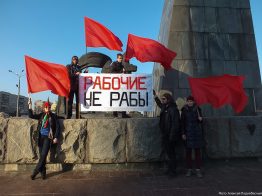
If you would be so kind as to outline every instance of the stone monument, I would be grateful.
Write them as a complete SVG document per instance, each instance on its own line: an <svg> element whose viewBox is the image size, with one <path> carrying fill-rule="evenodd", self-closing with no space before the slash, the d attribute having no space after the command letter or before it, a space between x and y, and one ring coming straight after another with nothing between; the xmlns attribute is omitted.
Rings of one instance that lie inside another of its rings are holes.
<svg viewBox="0 0 262 196"><path fill-rule="evenodd" d="M203 152L211 159L224 159L250 157L262 157L262 116L256 115L258 110L262 108L261 102L256 102L262 95L258 61L250 8L249 0L166 0L164 7L159 39L162 43L179 54L172 64L174 70L165 72L160 65L156 64L154 68L154 87L156 91L161 92L169 91L173 93L179 105L183 104L183 99L191 93L187 81L187 76L204 77L227 73L246 76L244 87L249 97L249 103L244 111L236 117L230 106L226 106L220 109L214 109L207 105L201 107L205 116L203 125L205 133L206 146ZM133 118L125 119L109 117L109 118L92 117L85 119L60 120L61 133L56 151L56 163L63 164L69 164L76 168L83 168L102 163L116 164L117 169L124 168L129 165L132 169L137 163L149 163L161 160L161 132L159 128L159 118ZM0 115L0 166L4 164L6 170L11 166L24 169L24 164L35 164L38 157L37 142L37 120L26 118L10 118L4 114ZM99 53L88 53L80 58L80 63L83 69L90 66L102 68L102 73L108 73L112 60L106 55ZM182 144L176 150L178 159L184 160L184 148ZM58 105L58 115L64 111L62 102L63 98ZM136 67L130 66L129 72L136 71ZM153 115L157 115L156 109Z"/></svg>
<svg viewBox="0 0 262 196"><path fill-rule="evenodd" d="M248 104L243 112L238 115L244 116L252 116L256 115L258 111L262 109L262 105L257 101L262 99L261 81L255 37L251 13L249 0L165 0L159 36L159 41L172 50L177 51L177 56L172 64L173 71L165 71L160 64L155 64L153 72L154 78L154 89L159 92L166 90L171 92L174 96L176 100L187 97L190 93L188 81L188 77L204 77L228 74L245 76L244 87L249 99ZM225 106L219 109L214 109L209 105L202 105L203 114L208 117L231 116L236 115L230 106ZM159 114L156 107L153 116Z"/></svg>

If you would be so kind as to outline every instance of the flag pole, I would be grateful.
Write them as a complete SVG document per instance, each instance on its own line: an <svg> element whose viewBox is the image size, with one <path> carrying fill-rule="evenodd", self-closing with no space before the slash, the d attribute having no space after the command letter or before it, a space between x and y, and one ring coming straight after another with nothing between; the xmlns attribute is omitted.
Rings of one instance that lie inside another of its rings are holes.
<svg viewBox="0 0 262 196"><path fill-rule="evenodd" d="M29 107L30 104L31 106L32 107L32 102L31 95L32 94L28 93L28 100L29 98L28 103L28 107ZM33 109L31 108L29 108L29 109Z"/></svg>

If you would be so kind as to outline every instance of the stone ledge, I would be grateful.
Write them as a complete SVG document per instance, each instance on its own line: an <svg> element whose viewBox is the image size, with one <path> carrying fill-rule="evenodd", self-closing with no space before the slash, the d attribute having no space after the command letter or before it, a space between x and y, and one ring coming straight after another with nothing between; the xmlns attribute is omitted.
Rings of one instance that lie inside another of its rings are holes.
<svg viewBox="0 0 262 196"><path fill-rule="evenodd" d="M4 165L4 171L9 171L7 172L12 171L18 171L18 164L8 164Z"/></svg>
<svg viewBox="0 0 262 196"><path fill-rule="evenodd" d="M70 170L77 171L90 171L92 167L92 165L90 164L66 164L56 163L54 164L46 164L47 171L57 172L60 171L66 171ZM0 172L2 171L6 172L21 171L31 171L35 168L36 164L0 164Z"/></svg>
<svg viewBox="0 0 262 196"><path fill-rule="evenodd" d="M90 171L92 169L92 165L90 164L76 164L73 166L73 170L76 171Z"/></svg>
<svg viewBox="0 0 262 196"><path fill-rule="evenodd" d="M76 171L128 171L153 170L157 169L161 169L162 166L163 168L163 163L159 162L144 162L145 163L141 162L137 163L106 163L84 164L63 164L59 163L53 164L46 164L47 172ZM33 171L36 165L37 164L0 164L0 172L16 172ZM183 164L182 162L178 161L180 166L184 165Z"/></svg>
<svg viewBox="0 0 262 196"><path fill-rule="evenodd" d="M64 164L72 167L77 164L96 164L100 163L104 164L144 162L149 163L160 160L161 145L161 132L158 125L159 118L142 118L120 119L95 119L67 120L61 120L62 132L57 147L51 150L47 160L47 164L56 163L61 163L63 167L59 166L51 166L51 170L59 170L64 169ZM262 156L262 133L261 124L262 116L251 116L247 117L241 116L235 117L212 117L204 118L204 128L207 143L206 150L208 157L213 158L260 157ZM12 120L4 119L4 121L0 121L0 125L7 127L1 129L0 134L0 164L15 164L19 165L28 164L36 164L39 156L38 149L36 142L36 129L37 121L29 119ZM184 155L184 149L182 144L178 144L177 155L177 159L183 159ZM16 170L16 166L6 166L8 170Z"/></svg>

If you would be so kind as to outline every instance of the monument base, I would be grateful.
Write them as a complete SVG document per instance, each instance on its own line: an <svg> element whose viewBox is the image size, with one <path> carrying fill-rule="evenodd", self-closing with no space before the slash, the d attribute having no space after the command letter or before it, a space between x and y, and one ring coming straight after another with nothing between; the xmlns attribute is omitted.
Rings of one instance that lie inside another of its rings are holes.
<svg viewBox="0 0 262 196"><path fill-rule="evenodd" d="M123 163L150 163L160 161L161 147L161 133L158 124L160 118L133 118L125 119L119 118L102 117L98 118L60 120L62 130L59 139L59 144L53 147L48 157L48 163L74 164L81 164L114 163L118 164ZM211 118L205 118L203 125L207 144L205 149L203 149L204 155L213 159L255 157L262 157L262 116L257 116L239 117ZM29 118L0 118L0 164L36 164L39 156L36 140L37 132L36 133L37 121ZM184 160L184 149L183 142L179 141L176 151L178 160Z"/></svg>

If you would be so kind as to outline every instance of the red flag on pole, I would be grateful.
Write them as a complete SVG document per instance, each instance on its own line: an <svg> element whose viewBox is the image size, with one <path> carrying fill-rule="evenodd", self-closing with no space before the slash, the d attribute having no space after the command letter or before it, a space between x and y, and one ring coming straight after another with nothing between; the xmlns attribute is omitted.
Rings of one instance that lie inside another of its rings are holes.
<svg viewBox="0 0 262 196"><path fill-rule="evenodd" d="M125 60L127 61L133 57L136 57L139 61L144 62L156 62L161 63L162 66L166 69L171 69L172 67L171 66L172 60L176 57L176 53L167 48L163 45L156 41L151 39L139 37L131 34L129 34L128 37L127 47L126 51Z"/></svg>
<svg viewBox="0 0 262 196"><path fill-rule="evenodd" d="M34 93L43 91L47 90L51 90L53 93L61 96L68 97L70 89L70 81L66 67L62 65L51 63L46 62L39 60L33 58L25 55L26 73L28 88L28 93Z"/></svg>
<svg viewBox="0 0 262 196"><path fill-rule="evenodd" d="M237 113L240 113L245 107L247 103L248 99L247 95L245 93L243 86L244 76L233 76L228 74L221 76L216 76L204 78L195 78L189 77L189 82L192 94L195 99L197 104L200 105L207 103L210 103L214 108L218 108L226 104L230 104Z"/></svg>
<svg viewBox="0 0 262 196"><path fill-rule="evenodd" d="M86 47L105 47L111 50L113 50L122 51L122 47L123 45L120 39L111 32L111 31L101 24L89 18L85 17L85 33L86 43Z"/></svg>

